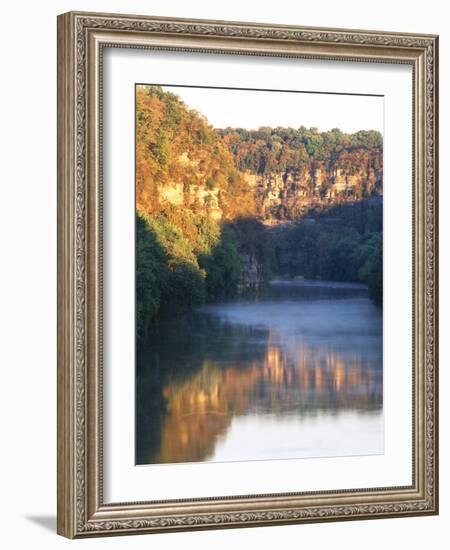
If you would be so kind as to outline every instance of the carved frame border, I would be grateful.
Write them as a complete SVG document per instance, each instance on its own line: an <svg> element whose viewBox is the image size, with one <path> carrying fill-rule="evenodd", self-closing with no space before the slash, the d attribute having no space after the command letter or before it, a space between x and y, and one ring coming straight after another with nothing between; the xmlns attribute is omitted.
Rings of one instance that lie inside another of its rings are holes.
<svg viewBox="0 0 450 550"><path fill-rule="evenodd" d="M240 23L70 12L58 17L58 533L71 538L84 536L247 526L434 514L438 513L438 477L437 277L438 197L437 190L438 36ZM413 65L414 119L414 198L414 295L413 360L414 366L413 483L411 487L294 493L159 502L104 504L102 497L102 353L101 328L102 324L101 125L102 50L104 46L206 52L354 60L372 62L407 63Z"/></svg>

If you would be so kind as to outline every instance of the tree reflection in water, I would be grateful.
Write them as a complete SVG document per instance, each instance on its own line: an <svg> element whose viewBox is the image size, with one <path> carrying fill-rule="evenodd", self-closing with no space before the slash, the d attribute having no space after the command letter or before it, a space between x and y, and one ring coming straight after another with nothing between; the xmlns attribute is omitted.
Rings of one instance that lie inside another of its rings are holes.
<svg viewBox="0 0 450 550"><path fill-rule="evenodd" d="M279 289L275 296L253 303L236 303L214 306L176 318L162 321L145 344L137 363L137 441L136 456L138 464L188 462L213 460L217 445L226 445L233 420L242 417L269 419L289 436L290 419L305 423L314 418L319 427L321 418L336 417L352 412L363 418L382 411L381 315L365 296L365 290L351 289L346 292L331 290L325 295L310 290L285 294L285 289ZM256 440L266 437L255 422L250 436ZM243 459L238 450L233 460ZM342 455L348 453L342 441ZM261 458L255 447L255 454L254 459Z"/></svg>

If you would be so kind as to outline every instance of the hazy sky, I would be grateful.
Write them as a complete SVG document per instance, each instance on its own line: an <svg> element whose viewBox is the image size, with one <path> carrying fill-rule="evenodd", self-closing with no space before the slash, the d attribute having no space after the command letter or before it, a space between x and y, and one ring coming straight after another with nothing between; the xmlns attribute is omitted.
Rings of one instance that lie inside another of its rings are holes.
<svg viewBox="0 0 450 550"><path fill-rule="evenodd" d="M216 128L233 127L240 127L248 129L255 129L261 126L277 126L298 128L299 126L316 127L320 130L327 130L338 128L345 132L352 133L356 131L373 129L383 132L383 98L381 97L318 94L314 93L297 93L254 91L230 89L208 89L189 87L178 87L164 86L163 89L177 94L190 108L195 109L207 117L210 123Z"/></svg>

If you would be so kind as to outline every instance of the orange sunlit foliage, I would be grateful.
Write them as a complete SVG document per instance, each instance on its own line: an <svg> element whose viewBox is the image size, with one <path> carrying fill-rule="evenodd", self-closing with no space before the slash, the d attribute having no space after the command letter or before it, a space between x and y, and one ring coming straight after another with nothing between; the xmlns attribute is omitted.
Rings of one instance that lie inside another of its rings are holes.
<svg viewBox="0 0 450 550"><path fill-rule="evenodd" d="M136 206L139 211L146 214L154 214L160 211L166 202L208 215L215 219L231 219L241 216L254 215L255 205L253 194L242 174L235 166L233 157L226 144L221 139L203 116L187 107L176 95L153 86L138 86L136 93Z"/></svg>

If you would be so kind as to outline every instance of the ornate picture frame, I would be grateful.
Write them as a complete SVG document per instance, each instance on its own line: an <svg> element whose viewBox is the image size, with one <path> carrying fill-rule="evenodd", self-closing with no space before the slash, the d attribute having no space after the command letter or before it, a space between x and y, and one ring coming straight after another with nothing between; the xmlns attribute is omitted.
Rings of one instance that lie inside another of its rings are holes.
<svg viewBox="0 0 450 550"><path fill-rule="evenodd" d="M301 27L278 25L71 12L58 16L58 533L69 538L157 532L426 515L438 513L438 218L438 37L431 35ZM412 345L412 481L411 485L352 489L294 492L167 500L154 500L150 494L145 502L104 502L103 393L103 194L102 117L103 53L106 48L139 48L149 52L158 50L259 56L401 64L412 67L412 126L413 278Z"/></svg>

